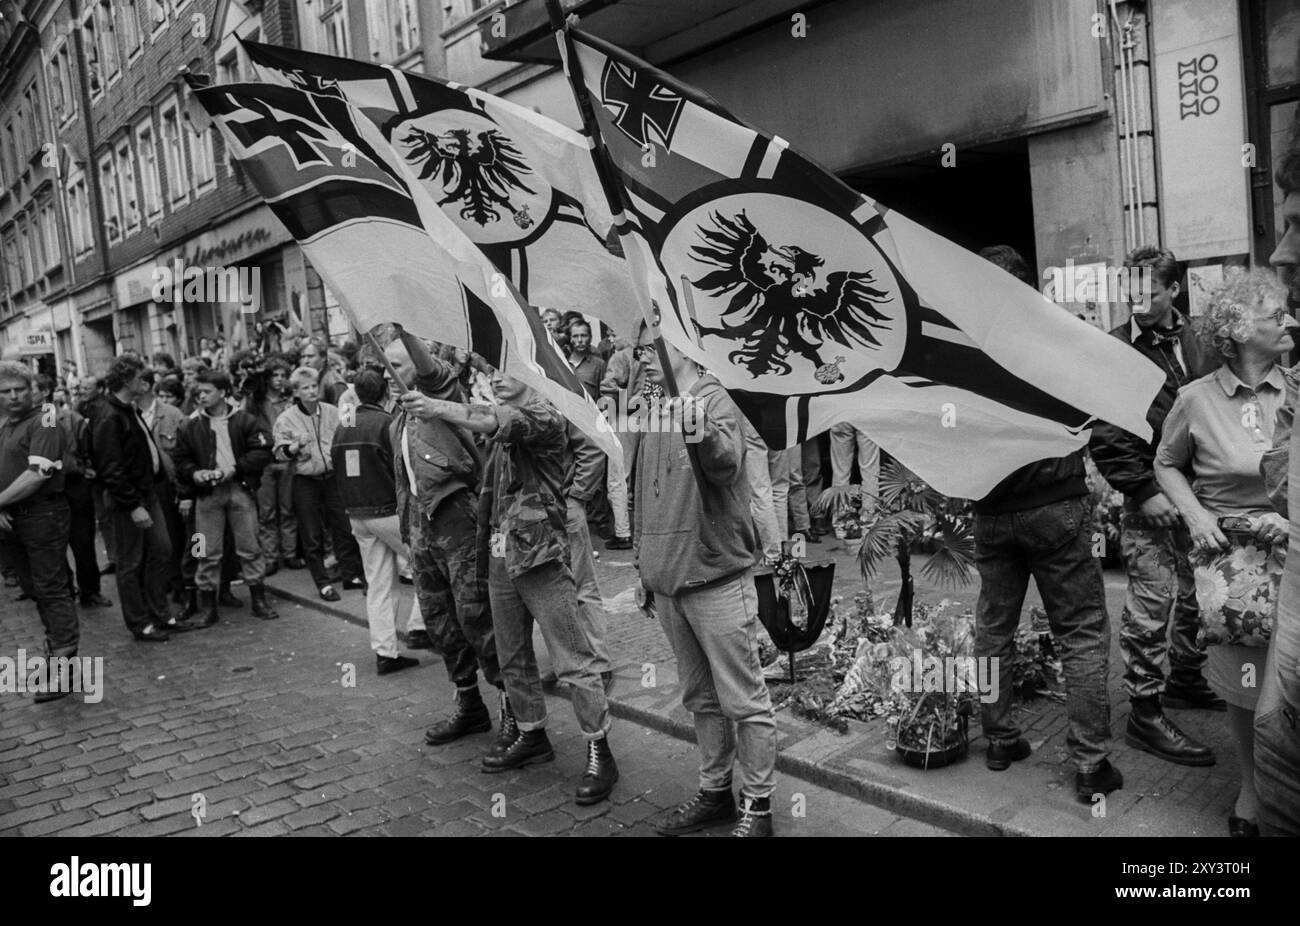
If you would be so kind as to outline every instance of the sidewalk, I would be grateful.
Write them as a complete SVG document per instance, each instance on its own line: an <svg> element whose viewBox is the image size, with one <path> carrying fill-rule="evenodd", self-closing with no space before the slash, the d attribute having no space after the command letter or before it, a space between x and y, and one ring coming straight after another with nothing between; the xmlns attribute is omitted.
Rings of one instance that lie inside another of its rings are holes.
<svg viewBox="0 0 1300 926"><path fill-rule="evenodd" d="M846 736L792 716L788 710L778 711L781 751L778 770L832 790L939 827L971 835L1226 836L1226 820L1235 799L1238 777L1235 753L1222 712L1171 711L1179 726L1214 749L1219 763L1206 769L1177 766L1129 747L1122 740L1128 709L1119 680L1123 670L1116 640L1125 584L1122 573L1107 573L1107 603L1112 625L1110 685L1112 708L1112 762L1124 773L1125 788L1109 795L1102 815L1076 801L1065 741L1067 729L1063 705L1043 699L1017 707L1018 717L1035 754L1002 773L988 772L982 759L986 743L973 723L970 757L952 767L922 771L908 767L885 746L883 722L852 723ZM630 552L606 552L596 539L598 576L609 615L608 639L617 677L610 704L614 715L693 743L693 729L680 701L672 652L659 626L642 615L633 602L635 575ZM276 594L365 625L363 597L351 592L339 603L321 602L305 572L281 572L266 583ZM862 586L853 557L841 542L828 537L821 545L809 547L810 558L837 561L836 594L849 597ZM929 589L916 581L919 600L946 598L973 605L977 585L954 592ZM888 573L871 587L880 606L891 605L899 582ZM1039 602L1032 585L1025 609ZM780 700L781 686L773 686L773 699Z"/></svg>

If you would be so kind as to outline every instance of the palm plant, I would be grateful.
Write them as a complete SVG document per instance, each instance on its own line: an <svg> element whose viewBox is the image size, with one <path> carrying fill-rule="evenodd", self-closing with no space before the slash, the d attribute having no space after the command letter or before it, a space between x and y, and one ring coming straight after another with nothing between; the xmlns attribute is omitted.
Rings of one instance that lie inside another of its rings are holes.
<svg viewBox="0 0 1300 926"><path fill-rule="evenodd" d="M969 584L974 576L974 549L973 522L967 502L943 496L895 460L887 459L881 463L878 495L864 500L861 485L833 487L824 491L815 506L818 515L841 515L859 505L864 509L862 543L858 554L859 566L864 579L869 582L885 559L891 556L899 562L902 584L893 622L911 627L914 595L911 561L912 549L918 541L928 540L935 544L935 550L921 568L922 575L939 585L953 587Z"/></svg>

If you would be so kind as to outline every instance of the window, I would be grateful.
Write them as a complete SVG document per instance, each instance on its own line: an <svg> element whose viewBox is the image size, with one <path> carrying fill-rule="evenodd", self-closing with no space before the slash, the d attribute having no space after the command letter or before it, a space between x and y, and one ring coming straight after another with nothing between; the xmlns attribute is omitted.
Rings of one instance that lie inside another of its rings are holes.
<svg viewBox="0 0 1300 926"><path fill-rule="evenodd" d="M76 85L72 78L69 42L65 41L50 59L47 73L53 114L56 120L61 123L75 115L77 107L74 89Z"/></svg>
<svg viewBox="0 0 1300 926"><path fill-rule="evenodd" d="M104 219L109 242L117 242L122 236L122 224L117 176L112 155L108 154L99 161L100 186L104 209Z"/></svg>
<svg viewBox="0 0 1300 926"><path fill-rule="evenodd" d="M90 250L93 246L93 237L89 211L89 202L85 178L79 178L67 185L69 220L69 232L74 255L80 255Z"/></svg>
<svg viewBox="0 0 1300 926"><path fill-rule="evenodd" d="M181 107L183 127L189 153L194 185L197 191L205 188L215 181L215 160L213 150L213 138L214 128L210 122L200 131L191 116L192 107L198 104L193 100L188 87L183 92Z"/></svg>
<svg viewBox="0 0 1300 926"><path fill-rule="evenodd" d="M24 225L19 227L19 238L18 257L20 264L20 278L23 286L26 287L35 281L34 269L31 248L31 242L28 230Z"/></svg>
<svg viewBox="0 0 1300 926"><path fill-rule="evenodd" d="M161 131L165 173L167 177L171 203L175 203L188 195L190 183L185 161L183 132L177 103L173 100L160 111Z"/></svg>
<svg viewBox="0 0 1300 926"><path fill-rule="evenodd" d="M165 0L140 0L147 4L148 15L152 30L151 38L155 37L167 24L167 6Z"/></svg>
<svg viewBox="0 0 1300 926"><path fill-rule="evenodd" d="M140 213L135 170L129 140L124 138L117 146L116 157L116 171L122 199L122 214L124 218L126 235L135 232L140 227Z"/></svg>
<svg viewBox="0 0 1300 926"><path fill-rule="evenodd" d="M403 55L415 49L419 43L419 23L415 0L395 0L397 7L397 11L393 27L397 55Z"/></svg>
<svg viewBox="0 0 1300 926"><path fill-rule="evenodd" d="M163 204L153 128L150 122L146 122L137 127L136 132L137 151L140 165L140 193L145 216L151 220L162 212Z"/></svg>
<svg viewBox="0 0 1300 926"><path fill-rule="evenodd" d="M20 172L19 166L21 154L18 144L18 137L15 131L13 121L6 124L4 137L5 141L5 167L11 183L16 181Z"/></svg>
<svg viewBox="0 0 1300 926"><path fill-rule="evenodd" d="M242 81L242 71L239 52L237 48L233 48L217 62L218 83L236 83Z"/></svg>
<svg viewBox="0 0 1300 926"><path fill-rule="evenodd" d="M15 109L14 130L15 149L14 150L17 168L20 173L28 154L30 138L27 133L27 124L24 109L21 105Z"/></svg>
<svg viewBox="0 0 1300 926"><path fill-rule="evenodd" d="M96 3L94 16L97 20L97 29L101 46L101 58L105 75L107 79L111 80L119 74L121 65L119 44L111 6L102 4Z"/></svg>
<svg viewBox="0 0 1300 926"><path fill-rule="evenodd" d="M118 12L119 18L119 31L121 38L121 47L130 59L142 48L142 28L140 18L140 0L119 0Z"/></svg>
<svg viewBox="0 0 1300 926"><path fill-rule="evenodd" d="M103 66L100 56L95 16L87 14L82 24L83 38L83 45L86 63L88 85L92 97L103 92L104 86L104 79Z"/></svg>
<svg viewBox="0 0 1300 926"><path fill-rule="evenodd" d="M418 17L414 0L367 0L367 19L372 57L378 61L391 62L411 51L419 42Z"/></svg>
<svg viewBox="0 0 1300 926"><path fill-rule="evenodd" d="M44 138L43 118L40 107L39 96L36 82L32 81L25 94L26 103L27 129L29 141L28 157L33 155L43 146Z"/></svg>
<svg viewBox="0 0 1300 926"><path fill-rule="evenodd" d="M43 248L45 256L45 270L52 270L62 262L62 256L55 210L52 202L45 202L40 207L40 225L43 236Z"/></svg>
<svg viewBox="0 0 1300 926"><path fill-rule="evenodd" d="M32 212L30 220L30 235L31 255L33 270L33 280L43 277L47 262L45 250L45 240L40 212Z"/></svg>
<svg viewBox="0 0 1300 926"><path fill-rule="evenodd" d="M21 260L19 253L18 241L15 232L11 229L5 233L3 241L3 253L7 280L12 284L17 282L20 289L24 284L21 279Z"/></svg>
<svg viewBox="0 0 1300 926"><path fill-rule="evenodd" d="M322 21L326 35L326 49L328 54L343 57L349 57L346 21L346 8L340 3L335 3L322 17Z"/></svg>

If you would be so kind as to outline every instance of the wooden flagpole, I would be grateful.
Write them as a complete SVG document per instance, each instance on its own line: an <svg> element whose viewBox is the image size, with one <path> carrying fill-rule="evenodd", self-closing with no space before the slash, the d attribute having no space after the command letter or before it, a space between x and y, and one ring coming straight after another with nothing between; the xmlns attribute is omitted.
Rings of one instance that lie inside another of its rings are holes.
<svg viewBox="0 0 1300 926"><path fill-rule="evenodd" d="M629 206L621 186L615 178L611 160L596 122L593 105L582 78L581 67L568 33L569 23L558 0L545 0L551 24L561 48L565 71L581 117L584 132L589 142L594 166L617 230L622 238ZM647 306L642 305L643 318L654 337L656 350L664 376L664 384L670 399L678 399L680 395L670 358L658 324L651 315ZM683 412L681 426L693 474L703 503L708 503L707 484L698 456L698 447L685 434L685 416Z"/></svg>

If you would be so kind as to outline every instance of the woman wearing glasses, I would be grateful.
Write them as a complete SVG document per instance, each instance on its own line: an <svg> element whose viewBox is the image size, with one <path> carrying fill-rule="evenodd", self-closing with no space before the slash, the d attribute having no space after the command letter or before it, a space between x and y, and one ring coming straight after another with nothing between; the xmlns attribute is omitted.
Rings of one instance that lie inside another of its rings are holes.
<svg viewBox="0 0 1300 926"><path fill-rule="evenodd" d="M1275 415L1284 398L1285 382L1279 361L1295 346L1292 334L1298 323L1286 313L1286 291L1273 274L1263 269L1233 273L1210 297L1208 314L1202 319L1203 335L1224 362L1221 368L1183 387L1166 420L1154 471L1163 491L1178 509L1190 532L1201 626L1199 641L1207 650L1206 680L1228 704L1228 718L1243 779L1229 825L1231 836L1257 835L1253 756L1253 717L1263 674L1288 536L1288 522L1272 509L1260 471L1260 458L1272 445Z"/></svg>

